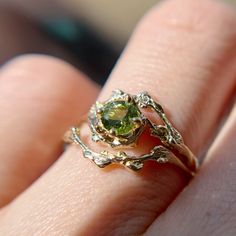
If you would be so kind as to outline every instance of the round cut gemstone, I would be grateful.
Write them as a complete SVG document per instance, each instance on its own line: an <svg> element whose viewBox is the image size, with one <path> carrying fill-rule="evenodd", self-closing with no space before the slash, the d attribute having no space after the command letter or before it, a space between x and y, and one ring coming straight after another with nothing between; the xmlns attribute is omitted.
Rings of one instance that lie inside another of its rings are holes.
<svg viewBox="0 0 236 236"><path fill-rule="evenodd" d="M108 102L103 108L103 110L101 116L101 120L103 124L103 125L108 131L113 130L114 130L115 134L118 135L126 135L130 133L136 126L134 119L140 117L141 114L138 108L133 104L129 102L123 101L111 101L113 102Z"/></svg>

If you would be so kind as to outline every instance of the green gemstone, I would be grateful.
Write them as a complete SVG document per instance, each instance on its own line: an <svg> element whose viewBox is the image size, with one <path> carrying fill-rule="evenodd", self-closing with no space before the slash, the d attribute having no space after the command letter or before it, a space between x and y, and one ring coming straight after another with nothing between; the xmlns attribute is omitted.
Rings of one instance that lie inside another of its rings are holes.
<svg viewBox="0 0 236 236"><path fill-rule="evenodd" d="M133 120L133 118L139 118L141 114L138 108L134 104L124 101L114 101L112 102L108 102L103 108L103 110L101 116L101 120L105 128L109 131L113 129L114 129L116 135L126 135L132 132L133 128L135 128L135 124Z"/></svg>

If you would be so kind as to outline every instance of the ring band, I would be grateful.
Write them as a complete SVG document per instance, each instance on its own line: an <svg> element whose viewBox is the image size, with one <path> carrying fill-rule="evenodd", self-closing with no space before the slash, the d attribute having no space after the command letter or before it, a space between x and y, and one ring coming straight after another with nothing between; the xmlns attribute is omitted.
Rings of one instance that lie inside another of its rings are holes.
<svg viewBox="0 0 236 236"><path fill-rule="evenodd" d="M132 147L136 146L139 138L145 129L148 127L150 131L150 135L159 139L162 145L154 146L149 153L139 156L134 156L128 155L124 150L113 153L107 150L98 153L91 150L82 140L80 136L80 129L82 122L77 126L73 127L65 134L64 139L65 143L72 143L81 147L83 152L83 156L93 161L98 166L102 168L113 163L119 163L135 171L140 170L143 166L145 161L149 160L153 160L159 163L169 163L174 164L193 176L196 172L198 168L198 162L196 158L189 148L185 145L182 137L178 131L174 128L168 119L161 105L154 101L150 95L146 92L143 92L137 95L131 95L119 90L114 90L109 100L105 101L104 103L96 102L91 108L88 117L89 124L92 134L92 140L96 142L100 141L109 145L112 149ZM146 117L142 112L143 109L150 109L158 115L162 122L162 124L156 124Z"/></svg>

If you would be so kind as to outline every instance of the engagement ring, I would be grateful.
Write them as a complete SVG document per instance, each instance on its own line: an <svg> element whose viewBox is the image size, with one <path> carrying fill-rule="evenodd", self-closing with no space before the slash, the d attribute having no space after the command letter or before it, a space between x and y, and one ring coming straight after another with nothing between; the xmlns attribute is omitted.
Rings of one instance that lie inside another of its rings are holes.
<svg viewBox="0 0 236 236"><path fill-rule="evenodd" d="M71 128L66 134L64 139L66 143L72 143L80 146L83 152L83 156L93 161L98 166L102 168L110 164L116 163L121 164L135 171L140 170L143 166L145 161L152 160L161 163L170 163L179 167L193 176L196 172L198 167L198 162L195 156L185 144L181 135L172 125L168 119L161 105L154 101L146 91L136 95L131 95L119 90L114 90L109 100L102 102L97 102L92 106L88 115L88 122L91 132L91 137L94 142L103 142L110 146L111 151L105 150L99 153L92 150L82 140L80 136L80 129L82 122L77 126ZM150 130L150 135L160 140L161 145L154 146L149 152L139 156L133 156L128 154L125 150L126 148L137 147L139 138L145 129ZM149 109L160 118L161 124L152 121L145 116L143 112L145 109Z"/></svg>

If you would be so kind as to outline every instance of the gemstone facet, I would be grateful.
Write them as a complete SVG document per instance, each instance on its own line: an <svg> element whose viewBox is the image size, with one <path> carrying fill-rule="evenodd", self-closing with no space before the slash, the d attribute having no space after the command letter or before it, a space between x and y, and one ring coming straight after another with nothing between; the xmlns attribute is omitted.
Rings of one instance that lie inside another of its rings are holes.
<svg viewBox="0 0 236 236"><path fill-rule="evenodd" d="M136 126L135 122L135 118L140 118L141 114L141 113L136 105L132 103L125 101L111 101L106 104L103 108L101 115L101 120L105 129L109 131L113 131L116 135L129 135L133 130Z"/></svg>

